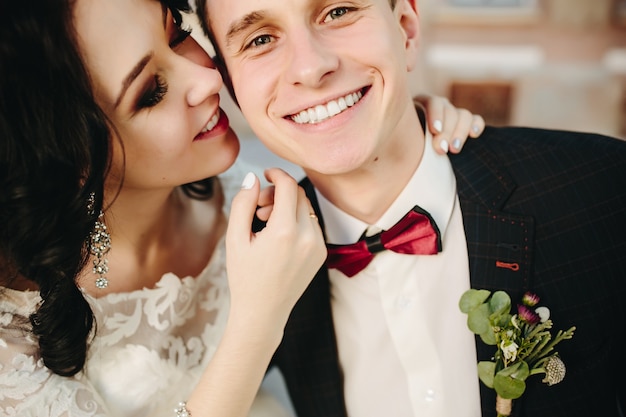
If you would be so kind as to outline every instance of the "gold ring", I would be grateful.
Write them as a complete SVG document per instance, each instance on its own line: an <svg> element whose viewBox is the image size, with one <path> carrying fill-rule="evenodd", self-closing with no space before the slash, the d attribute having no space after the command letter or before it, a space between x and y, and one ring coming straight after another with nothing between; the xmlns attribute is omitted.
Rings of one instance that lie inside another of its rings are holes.
<svg viewBox="0 0 626 417"><path fill-rule="evenodd" d="M310 218L314 219L318 219L317 215L315 213L311 213L309 214Z"/></svg>

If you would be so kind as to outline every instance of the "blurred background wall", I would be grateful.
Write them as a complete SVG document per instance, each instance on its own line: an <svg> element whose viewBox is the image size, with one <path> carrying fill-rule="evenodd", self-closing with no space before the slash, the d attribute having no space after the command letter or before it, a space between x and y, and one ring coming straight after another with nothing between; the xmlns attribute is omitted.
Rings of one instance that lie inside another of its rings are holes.
<svg viewBox="0 0 626 417"><path fill-rule="evenodd" d="M413 93L428 92L448 97L454 104L484 116L488 123L496 125L518 125L598 132L626 139L626 0L417 0L422 25L421 58L418 66L411 75ZM234 129L244 138L254 137L226 93L222 95Z"/></svg>
<svg viewBox="0 0 626 417"><path fill-rule="evenodd" d="M590 131L626 138L626 0L418 0L422 20L422 57L420 69L414 74L414 88L446 96L455 104L481 114L492 124L508 124Z"/></svg>

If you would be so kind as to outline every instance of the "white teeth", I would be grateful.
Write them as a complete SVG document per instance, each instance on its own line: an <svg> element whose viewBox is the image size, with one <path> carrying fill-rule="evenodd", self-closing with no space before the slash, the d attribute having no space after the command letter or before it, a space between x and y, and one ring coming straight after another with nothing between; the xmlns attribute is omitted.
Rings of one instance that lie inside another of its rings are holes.
<svg viewBox="0 0 626 417"><path fill-rule="evenodd" d="M340 113L341 111L339 104L335 101L332 101L327 104L327 108L329 116L331 117Z"/></svg>
<svg viewBox="0 0 626 417"><path fill-rule="evenodd" d="M218 122L220 117L220 113L219 108L218 110L215 114L209 121L207 125L202 129L201 133L203 133L207 132L211 130L216 126Z"/></svg>
<svg viewBox="0 0 626 417"><path fill-rule="evenodd" d="M329 113L327 110L326 106L321 105L317 105L316 107L315 105L316 119L319 120L323 120L329 117Z"/></svg>
<svg viewBox="0 0 626 417"><path fill-rule="evenodd" d="M349 94L336 100L332 100L324 105L319 105L302 111L295 115L291 116L291 119L295 122L299 124L311 123L312 124L317 123L339 114L359 101L362 96L362 92L359 91Z"/></svg>
<svg viewBox="0 0 626 417"><path fill-rule="evenodd" d="M341 111L345 110L348 106L347 105L345 98L342 97L337 101L339 106L340 110Z"/></svg>

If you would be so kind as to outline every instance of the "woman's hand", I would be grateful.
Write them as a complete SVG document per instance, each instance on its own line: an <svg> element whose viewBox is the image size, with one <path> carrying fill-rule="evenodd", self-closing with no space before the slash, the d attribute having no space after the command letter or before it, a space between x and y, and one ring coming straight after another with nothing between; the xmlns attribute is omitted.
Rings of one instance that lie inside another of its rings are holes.
<svg viewBox="0 0 626 417"><path fill-rule="evenodd" d="M194 417L215 416L247 416L254 397L258 390L271 358L282 339L285 325L292 309L326 258L326 250L321 229L303 190L292 177L280 169L274 168L266 171L266 177L273 185L273 205L269 211L266 227L257 233L252 232L252 223L260 197L260 186L258 178L251 173L246 176L241 190L233 199L226 237L226 257L231 303L227 324L218 346L200 381L187 402L186 407Z"/></svg>
<svg viewBox="0 0 626 417"><path fill-rule="evenodd" d="M451 104L447 98L425 94L421 94L414 97L414 103L424 107L426 115L428 128L433 136L433 146L438 153L443 154L449 151L453 153L459 153L468 137L473 138L480 136L484 129L485 125L484 119L479 115L475 115L466 109L458 108Z"/></svg>
<svg viewBox="0 0 626 417"><path fill-rule="evenodd" d="M251 233L251 224L261 197L259 180L252 174L248 174L241 190L233 200L226 240L226 253L231 299L231 316L238 317L261 324L280 324L281 333L292 308L326 258L326 250L320 227L316 217L312 216L313 210L303 190L291 176L277 168L266 170L266 179L273 184L273 202L267 214L266 227L257 233Z"/></svg>

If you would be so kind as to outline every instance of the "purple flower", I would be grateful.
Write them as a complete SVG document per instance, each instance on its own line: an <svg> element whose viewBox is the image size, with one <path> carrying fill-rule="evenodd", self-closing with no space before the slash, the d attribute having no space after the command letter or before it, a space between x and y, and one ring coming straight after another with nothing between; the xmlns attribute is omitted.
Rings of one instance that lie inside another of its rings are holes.
<svg viewBox="0 0 626 417"><path fill-rule="evenodd" d="M527 292L523 295L522 302L524 305L529 307L533 307L538 304L540 300L539 296L535 294L530 292Z"/></svg>
<svg viewBox="0 0 626 417"><path fill-rule="evenodd" d="M518 305L518 315L521 320L531 325L536 324L540 322L540 316L531 309L524 305Z"/></svg>

